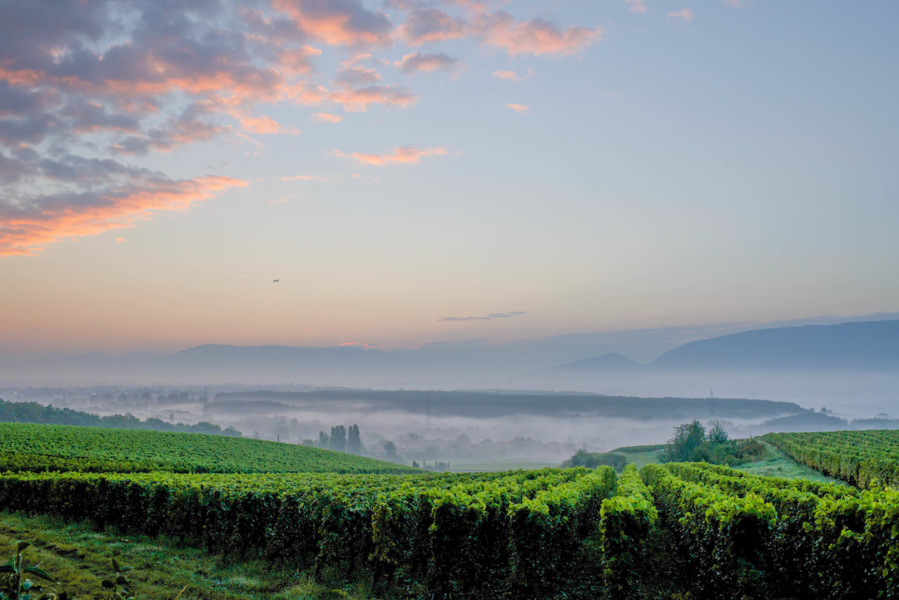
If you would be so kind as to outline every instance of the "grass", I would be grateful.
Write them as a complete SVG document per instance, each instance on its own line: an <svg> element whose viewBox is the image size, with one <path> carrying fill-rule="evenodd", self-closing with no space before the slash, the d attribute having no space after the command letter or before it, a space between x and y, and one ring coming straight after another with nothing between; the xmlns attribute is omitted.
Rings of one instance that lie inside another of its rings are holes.
<svg viewBox="0 0 899 600"><path fill-rule="evenodd" d="M756 475L788 478L792 479L803 478L819 482L835 483L842 485L849 485L842 481L829 477L811 468L797 462L772 445L763 441L766 447L766 453L763 459L759 461L742 465L734 468L742 471Z"/></svg>
<svg viewBox="0 0 899 600"><path fill-rule="evenodd" d="M655 464L660 463L659 456L660 451L656 450L656 451L633 453L621 453L627 458L628 464L634 464L638 470L648 464Z"/></svg>
<svg viewBox="0 0 899 600"><path fill-rule="evenodd" d="M845 485L843 481L829 477L811 468L797 462L772 445L764 441L762 442L766 447L766 453L762 460L748 463L733 468L756 475L795 479L803 478L819 482L835 483ZM659 451L632 453L624 453L629 463L633 463L639 469L647 464L660 463L658 456Z"/></svg>
<svg viewBox="0 0 899 600"><path fill-rule="evenodd" d="M493 472L517 470L521 469L528 470L535 470L550 467L558 467L561 461L551 462L527 462L511 460L507 462L493 460L480 462L476 461L454 463L450 462L451 472Z"/></svg>
<svg viewBox="0 0 899 600"><path fill-rule="evenodd" d="M274 568L262 561L230 562L199 549L178 546L164 537L124 536L111 531L96 531L87 525L67 523L48 517L35 517L2 512L0 516L0 562L14 554L15 541L24 540L33 544L23 552L29 564L37 564L63 583L56 588L77 599L111 596L101 585L101 581L111 577L111 560L114 556L120 563L135 568L128 574L133 584L132 589L140 599L171 600L181 592L180 600L334 600L339 598L350 600L368 600L372 598L365 584L324 584L313 581L311 575L289 568Z"/></svg>

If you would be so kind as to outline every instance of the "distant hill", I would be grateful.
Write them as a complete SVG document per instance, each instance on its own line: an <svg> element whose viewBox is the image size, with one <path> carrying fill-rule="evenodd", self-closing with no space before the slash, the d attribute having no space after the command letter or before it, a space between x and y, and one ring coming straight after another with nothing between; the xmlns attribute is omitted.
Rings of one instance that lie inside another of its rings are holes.
<svg viewBox="0 0 899 600"><path fill-rule="evenodd" d="M662 355L651 364L654 369L703 370L817 370L894 371L899 368L899 320L859 322L822 326L785 327L752 331L687 343Z"/></svg>
<svg viewBox="0 0 899 600"><path fill-rule="evenodd" d="M590 358L567 363L547 370L553 372L571 372L632 371L644 368L645 366L617 353L609 353L598 357Z"/></svg>

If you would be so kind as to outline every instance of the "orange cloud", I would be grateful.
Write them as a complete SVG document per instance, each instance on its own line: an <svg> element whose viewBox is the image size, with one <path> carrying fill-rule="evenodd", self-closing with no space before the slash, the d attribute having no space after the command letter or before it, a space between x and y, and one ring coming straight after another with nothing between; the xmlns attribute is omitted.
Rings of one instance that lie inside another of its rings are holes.
<svg viewBox="0 0 899 600"><path fill-rule="evenodd" d="M302 75L307 74L313 70L313 68L310 58L320 56L323 50L308 45L300 48L283 50L279 53L278 59L278 66L280 70L290 75Z"/></svg>
<svg viewBox="0 0 899 600"><path fill-rule="evenodd" d="M521 114L528 112L529 108L527 105L510 103L505 106Z"/></svg>
<svg viewBox="0 0 899 600"><path fill-rule="evenodd" d="M600 26L593 29L578 26L571 26L563 29L543 19L538 18L528 21L518 21L508 13L502 11L494 13L489 13L478 16L474 22L474 28L486 44L505 49L508 54L513 55L525 54L559 56L578 53L585 47L601 41L601 36L604 31Z"/></svg>
<svg viewBox="0 0 899 600"><path fill-rule="evenodd" d="M335 115L327 113L316 113L311 116L310 120L314 123L328 123L330 124L339 123L342 121L342 117Z"/></svg>
<svg viewBox="0 0 899 600"><path fill-rule="evenodd" d="M212 198L216 192L233 187L246 187L246 181L220 176L208 176L190 180L175 181L152 179L140 185L94 194L80 194L47 197L27 208L0 207L0 256L21 255L36 255L48 245L63 239L95 235L116 229L131 227L135 221L148 218L157 211L186 211L193 203Z"/></svg>
<svg viewBox="0 0 899 600"><path fill-rule="evenodd" d="M290 15L306 33L331 45L360 46L389 46L391 42L390 35L392 26L385 13L367 10L359 0L343 0L339 2L329 2L325 0L274 0L273 4L274 8Z"/></svg>
<svg viewBox="0 0 899 600"><path fill-rule="evenodd" d="M668 20L690 22L694 20L694 14L688 8L684 8L679 11L674 11L667 14Z"/></svg>
<svg viewBox="0 0 899 600"><path fill-rule="evenodd" d="M415 103L418 99L408 88L391 86L372 86L356 89L341 89L330 92L327 96L328 99L343 106L344 109L350 112L365 112L371 104L380 104L397 106L405 108Z"/></svg>
<svg viewBox="0 0 899 600"><path fill-rule="evenodd" d="M354 152L350 154L339 151L333 151L333 155L344 158L352 158L363 164L382 166L389 164L412 164L419 163L423 157L448 154L447 150L441 147L420 150L413 146L396 147L391 154L370 154Z"/></svg>
<svg viewBox="0 0 899 600"><path fill-rule="evenodd" d="M262 134L270 134L287 133L295 135L301 133L294 128L285 128L276 121L266 116L250 117L241 119L241 124L243 128L253 133Z"/></svg>
<svg viewBox="0 0 899 600"><path fill-rule="evenodd" d="M498 70L493 73L493 77L498 79L507 80L518 82L531 78L534 74L532 69L528 68L526 74L522 76L511 70Z"/></svg>

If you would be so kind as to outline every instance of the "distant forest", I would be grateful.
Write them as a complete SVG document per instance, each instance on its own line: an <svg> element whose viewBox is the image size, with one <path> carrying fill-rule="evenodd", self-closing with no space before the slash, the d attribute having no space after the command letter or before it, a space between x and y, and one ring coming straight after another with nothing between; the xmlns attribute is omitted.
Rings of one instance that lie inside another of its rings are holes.
<svg viewBox="0 0 899 600"><path fill-rule="evenodd" d="M156 418L140 419L131 414L121 415L102 416L70 409L44 406L34 402L8 402L0 399L0 422L27 423L84 426L107 428L194 433L235 437L242 437L242 433L233 427L223 429L218 425L207 422L201 422L194 425L179 423L170 423Z"/></svg>
<svg viewBox="0 0 899 600"><path fill-rule="evenodd" d="M794 403L752 399L714 398L658 398L622 397L577 393L453 391L422 391L402 390L388 391L357 389L328 389L305 392L257 391L218 393L210 406L215 409L248 411L261 408L266 410L300 408L332 410L343 402L374 411L430 412L433 416L498 417L519 414L544 416L597 415L606 417L644 420L663 419L690 419L713 410L716 418L762 419L811 412Z"/></svg>

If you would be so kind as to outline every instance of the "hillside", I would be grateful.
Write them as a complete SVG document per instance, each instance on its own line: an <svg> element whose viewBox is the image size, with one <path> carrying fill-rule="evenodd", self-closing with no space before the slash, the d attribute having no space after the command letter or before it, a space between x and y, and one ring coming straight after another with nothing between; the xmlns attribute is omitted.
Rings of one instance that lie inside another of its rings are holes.
<svg viewBox="0 0 899 600"><path fill-rule="evenodd" d="M609 353L598 357L589 358L568 363L546 370L550 372L571 372L614 371L632 371L644 368L641 364L617 353Z"/></svg>
<svg viewBox="0 0 899 600"><path fill-rule="evenodd" d="M316 448L251 439L195 434L34 424L0 423L0 470L27 471L139 472L160 471L179 473L394 473L419 472L412 468L368 458Z"/></svg>
<svg viewBox="0 0 899 600"><path fill-rule="evenodd" d="M658 369L735 370L846 370L887 371L899 368L899 320L859 322L822 326L785 327L751 331L687 343L658 357L651 366Z"/></svg>

